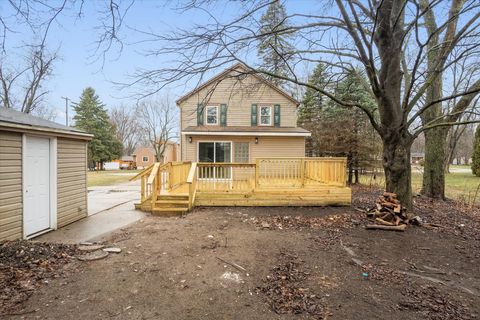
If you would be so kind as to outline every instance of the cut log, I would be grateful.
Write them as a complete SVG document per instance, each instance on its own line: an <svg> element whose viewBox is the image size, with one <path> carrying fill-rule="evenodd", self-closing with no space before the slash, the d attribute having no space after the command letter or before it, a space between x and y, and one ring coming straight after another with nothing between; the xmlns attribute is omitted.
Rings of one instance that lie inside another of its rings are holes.
<svg viewBox="0 0 480 320"><path fill-rule="evenodd" d="M394 213L401 213L401 206L397 204L398 205L395 205L393 209Z"/></svg>
<svg viewBox="0 0 480 320"><path fill-rule="evenodd" d="M383 195L385 197L390 197L394 199L398 198L396 197L398 196L394 193L388 192L384 192Z"/></svg>
<svg viewBox="0 0 480 320"><path fill-rule="evenodd" d="M375 221L376 222L381 225L390 226L394 226L394 223L389 222L384 220L380 218L376 218Z"/></svg>
<svg viewBox="0 0 480 320"><path fill-rule="evenodd" d="M376 229L381 230L400 231L405 231L406 227L406 225L393 226L379 225L366 225L365 228L369 230L373 230Z"/></svg>

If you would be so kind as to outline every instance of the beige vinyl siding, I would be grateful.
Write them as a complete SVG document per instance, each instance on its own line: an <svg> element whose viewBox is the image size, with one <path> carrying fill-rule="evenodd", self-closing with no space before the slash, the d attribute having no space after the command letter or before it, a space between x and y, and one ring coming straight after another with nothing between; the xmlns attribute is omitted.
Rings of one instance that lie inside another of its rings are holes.
<svg viewBox="0 0 480 320"><path fill-rule="evenodd" d="M86 154L86 141L62 138L58 138L57 143L57 227L61 227L87 216L87 199Z"/></svg>
<svg viewBox="0 0 480 320"><path fill-rule="evenodd" d="M258 137L258 144L255 144L255 137L223 136L192 136L192 143L188 143L188 139L182 134L182 156L184 161L197 161L197 147L199 141L206 142L214 141L235 142L249 142L249 162L253 163L257 157L305 157L305 141L304 137ZM234 145L232 145L232 157L234 150L233 152Z"/></svg>
<svg viewBox="0 0 480 320"><path fill-rule="evenodd" d="M22 199L22 134L0 131L0 241L5 240L10 240L22 238L23 234L22 229L22 212L23 208Z"/></svg>
<svg viewBox="0 0 480 320"><path fill-rule="evenodd" d="M272 106L272 116L273 114L273 106L278 103L281 107L280 127L296 127L297 116L295 103L269 86L261 82L255 76L249 75L243 80L239 80L233 77L228 77L220 82L205 88L180 103L181 127L182 130L189 126L197 126L197 104L202 103L209 105L218 106L224 102L227 106L227 126L251 126L251 104L258 104L258 113L261 106ZM273 116L271 125L273 126ZM205 126L207 121L204 121Z"/></svg>

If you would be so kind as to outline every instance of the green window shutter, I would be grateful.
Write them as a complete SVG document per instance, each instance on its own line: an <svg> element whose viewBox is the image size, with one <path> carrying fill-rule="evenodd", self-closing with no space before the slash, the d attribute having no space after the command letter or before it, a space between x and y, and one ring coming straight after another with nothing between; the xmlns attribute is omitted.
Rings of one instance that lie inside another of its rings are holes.
<svg viewBox="0 0 480 320"><path fill-rule="evenodd" d="M225 104L221 104L220 107L220 126L226 126L227 124L227 105Z"/></svg>
<svg viewBox="0 0 480 320"><path fill-rule="evenodd" d="M275 127L279 127L280 125L280 105L274 105L274 125Z"/></svg>
<svg viewBox="0 0 480 320"><path fill-rule="evenodd" d="M204 112L204 108L202 104L198 104L197 107L197 125L199 126L203 125L204 121L204 115L203 117Z"/></svg>
<svg viewBox="0 0 480 320"><path fill-rule="evenodd" d="M251 107L251 125L253 126L257 126L257 121L258 117L257 112L257 104L252 104Z"/></svg>

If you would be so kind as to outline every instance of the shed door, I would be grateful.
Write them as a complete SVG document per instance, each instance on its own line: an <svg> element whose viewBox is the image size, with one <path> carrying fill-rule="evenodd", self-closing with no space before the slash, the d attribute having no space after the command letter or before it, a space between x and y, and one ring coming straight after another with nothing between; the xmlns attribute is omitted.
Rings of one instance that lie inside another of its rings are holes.
<svg viewBox="0 0 480 320"><path fill-rule="evenodd" d="M50 140L47 138L34 137L26 136L24 148L25 148L24 157L24 167L23 171L24 179L24 235L29 236L50 228L50 189L51 185L50 180Z"/></svg>

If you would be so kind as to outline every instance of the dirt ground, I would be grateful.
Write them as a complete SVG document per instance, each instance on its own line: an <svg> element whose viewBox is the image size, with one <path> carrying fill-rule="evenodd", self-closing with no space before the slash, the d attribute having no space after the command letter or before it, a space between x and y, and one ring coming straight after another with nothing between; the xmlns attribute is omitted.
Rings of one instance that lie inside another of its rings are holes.
<svg viewBox="0 0 480 320"><path fill-rule="evenodd" d="M403 232L365 230L365 214L353 208L338 207L316 208L198 208L183 218L149 217L104 239L105 243L119 245L123 250L104 259L90 262L73 261L63 266L63 274L44 283L25 301L0 313L7 319L480 319L480 215L478 209L461 208L454 202L438 202L416 197L416 211L424 220L442 226L434 229L410 226ZM373 205L378 192L357 187L354 193L354 207L362 209Z"/></svg>

